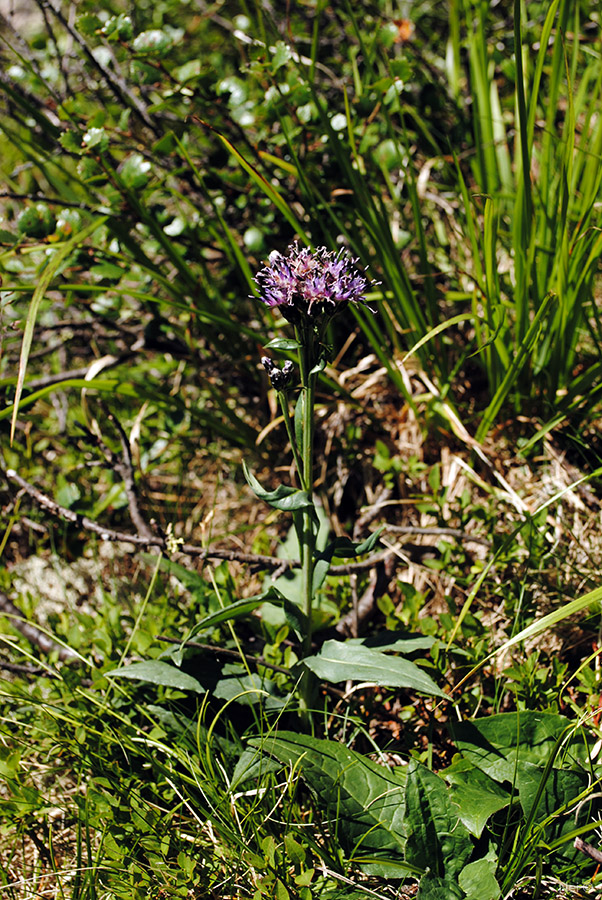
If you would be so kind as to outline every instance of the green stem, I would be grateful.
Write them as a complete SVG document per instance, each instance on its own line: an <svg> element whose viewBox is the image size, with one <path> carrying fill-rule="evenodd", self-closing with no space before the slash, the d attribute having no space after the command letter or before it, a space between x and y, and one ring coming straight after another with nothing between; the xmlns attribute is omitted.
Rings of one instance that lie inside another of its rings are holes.
<svg viewBox="0 0 602 900"><path fill-rule="evenodd" d="M315 546L315 512L312 495L313 483L314 408L316 373L312 371L315 367L314 350L314 333L308 325L301 333L301 328L297 328L297 337L301 346L300 359L300 371L303 394L302 465L301 480L303 490L307 492L313 503L303 511L303 522L301 547L302 581L305 612L307 619L307 628L303 643L303 657L311 655L312 636L313 578Z"/></svg>
<svg viewBox="0 0 602 900"><path fill-rule="evenodd" d="M278 399L283 416L285 426L288 438L291 445L293 455L299 478L302 484L302 489L305 489L303 485L303 467L294 433L294 430L291 424L291 420L286 391L277 391Z"/></svg>

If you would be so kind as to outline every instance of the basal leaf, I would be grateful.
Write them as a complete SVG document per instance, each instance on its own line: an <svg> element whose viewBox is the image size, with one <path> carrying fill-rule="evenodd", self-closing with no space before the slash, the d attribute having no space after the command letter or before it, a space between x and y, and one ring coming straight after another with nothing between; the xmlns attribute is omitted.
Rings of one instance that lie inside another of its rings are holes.
<svg viewBox="0 0 602 900"><path fill-rule="evenodd" d="M428 871L421 879L417 896L417 900L453 900L460 900L463 896L463 892L459 887L456 880L450 876L440 876Z"/></svg>
<svg viewBox="0 0 602 900"><path fill-rule="evenodd" d="M282 598L277 591L273 590L249 598L238 600L211 614L200 620L192 629L185 642L189 640L195 635L202 631L215 626L223 622L236 619L248 615L256 609L263 603L268 601L277 604L282 602Z"/></svg>
<svg viewBox="0 0 602 900"><path fill-rule="evenodd" d="M495 877L498 861L493 849L490 850L485 857L467 864L461 871L458 879L459 885L466 895L466 900L497 900L501 895L501 890Z"/></svg>
<svg viewBox="0 0 602 900"><path fill-rule="evenodd" d="M459 807L461 820L469 831L476 837L480 836L489 817L509 804L511 798L509 792L505 790L495 781L467 760L461 759L456 759L449 768L443 772L443 776L451 787L451 798Z"/></svg>
<svg viewBox="0 0 602 900"><path fill-rule="evenodd" d="M405 835L404 826L404 795L405 769L390 771L335 741L323 740L307 735L279 731L273 738L250 740L250 745L278 759L282 764L298 766L308 786L317 797L321 807L331 819L331 826L344 849L360 865L379 862L386 867L389 862L397 874L405 869L404 858Z"/></svg>
<svg viewBox="0 0 602 900"><path fill-rule="evenodd" d="M514 781L517 760L541 766L545 765L559 736L570 726L569 720L562 716L550 713L533 711L524 711L498 714L469 722L450 722L451 735L465 759L469 759L475 766L497 781Z"/></svg>
<svg viewBox="0 0 602 900"><path fill-rule="evenodd" d="M398 657L387 656L382 652L360 645L331 640L325 642L319 654L305 659L302 664L315 673L320 679L333 683L350 680L371 682L383 686L409 688L431 696L446 697L427 673L408 660Z"/></svg>
<svg viewBox="0 0 602 900"><path fill-rule="evenodd" d="M192 691L198 693L205 693L205 689L196 679L174 666L155 660L132 664L104 673L108 677L114 677L127 678L178 689L184 691Z"/></svg>
<svg viewBox="0 0 602 900"><path fill-rule="evenodd" d="M361 645L384 652L391 652L395 651L407 654L430 649L436 640L431 635L411 634L399 631L385 631L363 638L355 638L346 640L349 646Z"/></svg>
<svg viewBox="0 0 602 900"><path fill-rule="evenodd" d="M469 859L473 850L472 840L461 819L459 807L453 802L443 779L413 760L408 769L406 788L406 815L404 821L407 836L406 860L421 869L429 868L433 875L448 879L455 879Z"/></svg>

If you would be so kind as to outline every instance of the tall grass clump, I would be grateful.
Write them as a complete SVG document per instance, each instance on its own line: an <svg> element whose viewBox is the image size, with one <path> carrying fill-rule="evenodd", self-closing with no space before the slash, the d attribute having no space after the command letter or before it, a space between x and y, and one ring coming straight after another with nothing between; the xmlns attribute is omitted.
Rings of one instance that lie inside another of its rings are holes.
<svg viewBox="0 0 602 900"><path fill-rule="evenodd" d="M528 20L529 8L516 1L513 8L513 33L505 32L495 49L489 36L494 23L490 7L457 4L453 8L452 34L465 34L475 151L470 168L458 164L458 175L471 251L469 270L474 279L473 306L477 351L487 373L490 396L477 429L477 439L485 436L506 402L518 410L524 402L543 425L573 416L577 423L599 400L600 350L600 320L597 301L597 261L601 252L600 205L602 131L598 114L602 77L599 44L584 37L585 7L557 0ZM460 44L456 39L451 58L457 69Z"/></svg>

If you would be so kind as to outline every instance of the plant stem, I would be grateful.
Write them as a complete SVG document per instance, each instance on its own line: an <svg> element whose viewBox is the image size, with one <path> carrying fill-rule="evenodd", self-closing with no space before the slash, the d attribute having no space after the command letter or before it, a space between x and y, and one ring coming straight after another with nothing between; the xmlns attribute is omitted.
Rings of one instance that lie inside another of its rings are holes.
<svg viewBox="0 0 602 900"><path fill-rule="evenodd" d="M295 438L294 429L291 424L291 420L288 401L286 391L278 391L277 395L281 410L288 438L291 445L293 455L298 474L299 480L301 481L302 489L304 489L303 478L303 466Z"/></svg>
<svg viewBox="0 0 602 900"><path fill-rule="evenodd" d="M297 329L297 337L301 346L300 359L300 371L303 394L302 392L302 470L300 474L303 490L307 492L313 503L303 511L301 545L302 585L305 612L307 619L307 627L303 643L303 657L311 655L312 637L313 577L315 545L315 512L312 495L313 481L314 410L315 386L316 374L313 370L315 366L314 351L314 334L310 326L306 326L302 333L300 328Z"/></svg>

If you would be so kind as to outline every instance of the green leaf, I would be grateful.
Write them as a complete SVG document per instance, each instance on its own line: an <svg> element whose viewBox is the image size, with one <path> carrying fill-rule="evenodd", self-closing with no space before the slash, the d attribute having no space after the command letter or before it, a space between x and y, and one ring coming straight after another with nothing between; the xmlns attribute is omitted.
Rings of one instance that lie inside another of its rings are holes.
<svg viewBox="0 0 602 900"><path fill-rule="evenodd" d="M588 777L586 773L567 769L553 769L548 773L545 784L541 784L545 774L542 768L531 763L521 761L517 768L517 778L520 802L526 817L533 815L534 821L541 821L565 805L569 808L572 803L588 785ZM571 827L574 823L569 819L568 823Z"/></svg>
<svg viewBox="0 0 602 900"><path fill-rule="evenodd" d="M432 874L440 877L455 879L471 856L473 848L472 840L461 819L459 808L451 799L444 781L424 766L412 760L408 768L405 800L406 804L406 815L404 821L407 836L406 859L418 868L431 870Z"/></svg>
<svg viewBox="0 0 602 900"><path fill-rule="evenodd" d="M292 511L312 507L313 501L307 492L287 486L281 485L273 491L266 491L248 469L245 462L243 460L243 469L245 477L249 485L257 497L267 503L274 508L284 511Z"/></svg>
<svg viewBox="0 0 602 900"><path fill-rule="evenodd" d="M354 638L346 640L348 645L361 645L384 652L398 651L405 655L423 650L429 650L436 640L431 636L418 634L409 634L398 631L385 631L363 638Z"/></svg>
<svg viewBox="0 0 602 900"><path fill-rule="evenodd" d="M64 131L59 137L59 142L64 149L69 153L77 153L80 157L84 151L84 147L82 147L82 135L77 131Z"/></svg>
<svg viewBox="0 0 602 900"><path fill-rule="evenodd" d="M286 571L273 582L269 576L264 583L265 588L274 587L292 603L301 607L304 603L302 588L302 573L300 568L291 568ZM278 545L277 556L283 559L300 559L300 548L296 529L294 525L289 529L286 538ZM318 504L315 508L319 524L318 534L316 536L316 545L319 549L325 545L330 529L330 523L322 507ZM314 594L318 589L314 571Z"/></svg>
<svg viewBox="0 0 602 900"><path fill-rule="evenodd" d="M14 400L12 406L10 440L12 444L15 431L20 399L22 394L28 359L33 337L39 307L52 280L72 251L105 222L107 217L96 220L55 250L51 258L39 279L32 296L27 315L22 341L17 381Z"/></svg>
<svg viewBox="0 0 602 900"><path fill-rule="evenodd" d="M133 190L137 190L145 186L149 182L152 165L150 160L146 159L139 153L132 153L125 161L121 167L119 172L122 182L126 188Z"/></svg>
<svg viewBox="0 0 602 900"><path fill-rule="evenodd" d="M299 395L295 405L294 418L294 424L295 438L299 452L302 454L303 450L303 430L304 408L306 392L302 390Z"/></svg>
<svg viewBox="0 0 602 900"><path fill-rule="evenodd" d="M189 591L194 594L195 593L205 594L209 588L209 583L195 570L174 562L170 559L162 556L159 564L160 570L175 578ZM142 552L139 557L150 564L156 564L156 555L148 553Z"/></svg>
<svg viewBox="0 0 602 900"><path fill-rule="evenodd" d="M264 348L274 350L291 351L299 349L301 345L296 339L276 338L266 344Z"/></svg>
<svg viewBox="0 0 602 900"><path fill-rule="evenodd" d="M274 693L274 686L272 682L255 674L246 674L242 668L239 675L230 675L219 680L215 686L212 692L216 698L229 701L235 700L242 705L253 706L265 700L266 696Z"/></svg>
<svg viewBox="0 0 602 900"><path fill-rule="evenodd" d="M458 883L467 896L465 900L497 900L501 895L501 890L495 878L498 860L492 847L484 858L468 863L459 874Z"/></svg>
<svg viewBox="0 0 602 900"><path fill-rule="evenodd" d="M96 153L101 153L107 150L109 145L109 138L104 128L100 127L92 127L87 130L82 139L82 146L86 149L91 150L95 149Z"/></svg>
<svg viewBox="0 0 602 900"><path fill-rule="evenodd" d="M451 798L459 807L461 820L469 831L476 837L480 836L489 817L510 803L510 794L495 781L467 760L457 757L452 764L442 773L444 778L451 786Z"/></svg>
<svg viewBox="0 0 602 900"><path fill-rule="evenodd" d="M541 766L545 765L559 736L570 725L569 720L562 716L546 712L522 711L494 715L486 718L463 723L451 722L449 726L452 737L465 759L495 780L514 782L517 760Z"/></svg>
<svg viewBox="0 0 602 900"><path fill-rule="evenodd" d="M162 57L173 47L173 39L167 32L160 29L153 29L139 33L131 44L132 50L137 54L145 56L158 57Z"/></svg>
<svg viewBox="0 0 602 900"><path fill-rule="evenodd" d="M459 900L463 896L462 891L459 887L456 879L448 875L440 876L428 871L421 879L417 896L417 900L453 900Z"/></svg>
<svg viewBox="0 0 602 900"><path fill-rule="evenodd" d="M316 365L310 370L309 375L314 375L318 374L323 371L326 367L327 362L326 357L322 355Z"/></svg>
<svg viewBox="0 0 602 900"><path fill-rule="evenodd" d="M250 745L277 758L282 764L298 766L308 786L316 796L324 813L332 818L332 825L343 848L360 866L380 861L384 870L391 870L398 875L406 868L403 859L405 841L404 822L404 788L406 769L388 770L335 741L321 740L310 736L283 731L271 738L249 740Z"/></svg>
<svg viewBox="0 0 602 900"><path fill-rule="evenodd" d="M348 680L369 682L384 686L409 688L431 696L448 698L424 671L408 660L398 657L391 657L365 646L331 640L324 643L319 654L305 659L300 663L312 671L321 679L331 683L337 683Z"/></svg>
<svg viewBox="0 0 602 900"><path fill-rule="evenodd" d="M273 50L272 65L272 71L275 72L289 61L292 56L291 48L282 41L277 41Z"/></svg>
<svg viewBox="0 0 602 900"><path fill-rule="evenodd" d="M104 673L106 677L116 677L127 678L178 689L184 691L192 691L198 693L205 693L205 690L197 680L174 666L155 660L135 663Z"/></svg>
<svg viewBox="0 0 602 900"><path fill-rule="evenodd" d="M230 621L248 615L256 609L269 598L269 602L276 603L280 602L276 591L272 592L274 593L257 595L249 598L239 600L229 604L220 610L205 617L193 627L188 636L183 643L185 643L198 633L213 627L226 621Z"/></svg>
<svg viewBox="0 0 602 900"><path fill-rule="evenodd" d="M375 545L384 527L384 525L366 539L360 542L355 542L346 537L337 537L334 541L330 542L323 552L316 556L317 558L330 561L333 557L346 558L355 558L371 551Z"/></svg>
<svg viewBox="0 0 602 900"><path fill-rule="evenodd" d="M89 271L91 275L102 278L107 278L113 280L118 280L124 275L124 270L119 266L112 263L106 262L90 267Z"/></svg>
<svg viewBox="0 0 602 900"><path fill-rule="evenodd" d="M78 17L76 21L78 31L84 35L89 36L93 35L96 31L102 27L102 22L96 15L90 14L85 14Z"/></svg>

